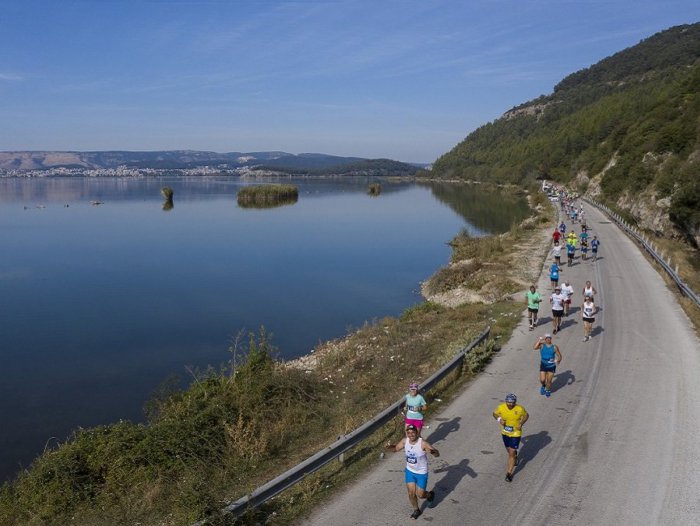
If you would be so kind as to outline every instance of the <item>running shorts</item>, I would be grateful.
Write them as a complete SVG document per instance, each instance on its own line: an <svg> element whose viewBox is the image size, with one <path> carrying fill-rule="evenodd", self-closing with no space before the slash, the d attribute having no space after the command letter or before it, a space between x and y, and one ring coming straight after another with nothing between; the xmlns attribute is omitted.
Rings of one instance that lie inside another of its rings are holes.
<svg viewBox="0 0 700 526"><path fill-rule="evenodd" d="M517 450L519 448L520 440L521 442L521 437L510 437L506 435L502 435L503 442L506 448L509 448Z"/></svg>
<svg viewBox="0 0 700 526"><path fill-rule="evenodd" d="M405 468L405 483L407 484L414 483L419 488L423 490L427 490L428 478L428 473L422 474L415 473Z"/></svg>
<svg viewBox="0 0 700 526"><path fill-rule="evenodd" d="M417 429L419 433L423 426L423 420L421 419L415 419L405 418L405 425L414 425Z"/></svg>
<svg viewBox="0 0 700 526"><path fill-rule="evenodd" d="M535 309L528 307L528 312L536 314L538 313L538 309Z"/></svg>
<svg viewBox="0 0 700 526"><path fill-rule="evenodd" d="M563 310L552 310L552 313L553 317L557 318L561 318L563 315Z"/></svg>
<svg viewBox="0 0 700 526"><path fill-rule="evenodd" d="M555 372L556 370L556 364L552 364L543 362L540 362L540 372Z"/></svg>
<svg viewBox="0 0 700 526"><path fill-rule="evenodd" d="M589 323L593 323L595 320L595 318L583 317L583 321Z"/></svg>

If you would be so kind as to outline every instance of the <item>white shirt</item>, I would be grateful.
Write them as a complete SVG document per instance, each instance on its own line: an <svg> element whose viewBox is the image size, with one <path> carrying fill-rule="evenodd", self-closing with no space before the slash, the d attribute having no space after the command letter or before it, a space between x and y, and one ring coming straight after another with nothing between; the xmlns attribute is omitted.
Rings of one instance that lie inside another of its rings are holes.
<svg viewBox="0 0 700 526"><path fill-rule="evenodd" d="M407 437L406 439L404 448L406 457L406 469L417 474L424 474L428 473L428 464L427 455L422 446L422 438L420 438L412 445Z"/></svg>
<svg viewBox="0 0 700 526"><path fill-rule="evenodd" d="M561 293L557 294L556 292L552 294L550 298L552 303L552 310L563 310L563 304L566 299L565 295Z"/></svg>
<svg viewBox="0 0 700 526"><path fill-rule="evenodd" d="M574 294L574 290L572 286L564 284L562 287L561 293L567 297L568 300Z"/></svg>

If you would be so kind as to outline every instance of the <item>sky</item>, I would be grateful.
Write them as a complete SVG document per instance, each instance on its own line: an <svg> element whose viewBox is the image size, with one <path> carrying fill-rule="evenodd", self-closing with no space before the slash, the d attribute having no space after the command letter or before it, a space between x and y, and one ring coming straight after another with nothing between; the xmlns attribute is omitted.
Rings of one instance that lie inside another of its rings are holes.
<svg viewBox="0 0 700 526"><path fill-rule="evenodd" d="M473 130L522 103L547 93L564 77L669 27L700 21L699 0L175 0L0 0L0 150L203 150L221 152L285 151L291 153L309 152L429 163L452 148Z"/></svg>

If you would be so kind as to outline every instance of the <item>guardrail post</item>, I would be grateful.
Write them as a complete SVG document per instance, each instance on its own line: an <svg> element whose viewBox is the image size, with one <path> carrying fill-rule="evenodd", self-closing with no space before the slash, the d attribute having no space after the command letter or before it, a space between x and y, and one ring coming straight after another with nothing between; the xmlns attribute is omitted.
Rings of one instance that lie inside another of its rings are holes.
<svg viewBox="0 0 700 526"><path fill-rule="evenodd" d="M678 275L679 268L677 263L675 266L675 274Z"/></svg>

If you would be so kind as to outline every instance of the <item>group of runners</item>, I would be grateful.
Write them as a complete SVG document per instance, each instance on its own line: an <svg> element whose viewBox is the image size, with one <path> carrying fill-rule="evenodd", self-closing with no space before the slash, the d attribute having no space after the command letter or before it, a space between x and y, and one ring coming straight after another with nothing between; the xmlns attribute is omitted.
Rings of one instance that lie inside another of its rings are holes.
<svg viewBox="0 0 700 526"><path fill-rule="evenodd" d="M562 330L562 319L573 312L571 306L577 293L568 278L560 286L562 240L566 243L569 266L574 262L577 243L581 245L581 259L586 261L589 235L585 220L585 213L582 206L577 207L574 200L562 201L562 207L574 223L578 220L581 225L581 233L578 237L573 230L568 233L564 222L557 226L552 236L554 245L552 252L553 261L549 269L552 292L549 297L552 313L552 332L537 338L532 348L540 353L539 370L540 394L547 398L551 397L553 380L556 368L562 361L561 349L553 342L553 335ZM427 402L421 394L417 383L411 383L404 400L403 408L405 437L395 444L388 442L385 447L390 451L403 451L406 459L404 475L409 501L413 509L411 519L417 519L422 513L418 499L425 499L431 508L435 501L435 490L428 491L428 454L439 457L439 451L420 436ZM507 459L505 481L512 482L518 463L518 455L523 426L530 416L525 408L517 403L517 396L513 393L508 393L503 402L494 409L492 416L500 425L502 440L507 452ZM583 343L590 340L597 310L595 299L597 292L591 281L587 280L581 290L582 301L580 311L583 327ZM526 293L529 330L534 331L539 321L538 315L543 298L533 284ZM595 235L590 242L594 261L596 261L600 243Z"/></svg>

